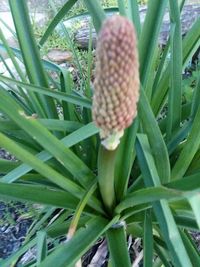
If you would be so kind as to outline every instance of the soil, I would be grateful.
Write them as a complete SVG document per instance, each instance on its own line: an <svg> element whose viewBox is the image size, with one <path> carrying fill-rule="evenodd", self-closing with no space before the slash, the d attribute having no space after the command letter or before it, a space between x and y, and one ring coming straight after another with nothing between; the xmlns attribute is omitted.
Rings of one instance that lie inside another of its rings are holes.
<svg viewBox="0 0 200 267"><path fill-rule="evenodd" d="M29 219L22 219L21 217L22 213L26 213L27 212L27 208L26 204L19 202L14 202L12 201L8 202L2 201L0 198L0 241L1 239L0 246L0 259L5 259L18 250L25 238L27 232L33 220ZM16 160L16 158L2 148L0 150L0 158L2 158L8 160Z"/></svg>
<svg viewBox="0 0 200 267"><path fill-rule="evenodd" d="M1 239L0 246L0 259L4 259L8 257L18 250L22 244L25 238L27 231L30 226L33 220L29 219L20 219L20 214L16 211L24 209L25 212L25 205L20 202L11 202L7 203L1 201L0 204L0 241Z"/></svg>

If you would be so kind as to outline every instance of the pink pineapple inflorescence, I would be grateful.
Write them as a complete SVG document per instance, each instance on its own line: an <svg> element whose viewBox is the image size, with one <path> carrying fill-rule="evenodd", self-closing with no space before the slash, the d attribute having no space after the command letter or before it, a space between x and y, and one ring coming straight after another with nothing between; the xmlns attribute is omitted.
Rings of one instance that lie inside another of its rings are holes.
<svg viewBox="0 0 200 267"><path fill-rule="evenodd" d="M107 19L106 19L99 34L98 39L96 53L96 62L94 86L93 107L92 109L93 119L95 123L100 129L100 136L102 140L102 144L109 150L113 150L118 146L120 137L122 137L125 129L130 125L137 114L137 104L139 96L139 69L136 34L133 24L126 18L118 15L114 15Z"/></svg>

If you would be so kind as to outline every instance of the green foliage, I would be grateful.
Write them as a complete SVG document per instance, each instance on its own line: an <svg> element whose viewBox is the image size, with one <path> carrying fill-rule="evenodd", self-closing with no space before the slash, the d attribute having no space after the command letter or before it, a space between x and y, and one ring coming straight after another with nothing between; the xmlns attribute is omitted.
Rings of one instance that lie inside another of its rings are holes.
<svg viewBox="0 0 200 267"><path fill-rule="evenodd" d="M190 235L191 230L199 231L200 221L199 204L200 146L200 107L199 103L200 89L200 79L198 61L194 70L189 66L186 72L192 72L188 77L181 75L188 63L192 58L200 43L200 19L196 20L186 36L182 39L180 29L180 1L169 1L170 23L170 39L162 52L157 48L158 38L168 0L149 0L148 11L142 28L140 24L137 1L102 1L94 0L82 1L70 0L55 14L45 32L39 32L40 52L29 19L25 0L9 0L20 49L11 49L0 31L0 51L6 52L13 63L15 69L9 69L1 56L1 60L10 73L10 78L0 74L0 145L13 154L19 160L13 163L6 160L0 160L0 199L8 201L14 200L41 204L43 208L35 218L23 245L18 251L7 259L0 261L0 267L12 266L19 261L22 255L34 246L37 250L37 258L23 265L44 267L51 266L74 266L87 251L102 237L107 239L109 253L109 266L131 266L130 252L127 242L127 235L142 238L144 255L143 266L172 266L181 267L200 266L200 255ZM110 153L101 147L97 128L91 120L93 55L90 41L88 51L81 55L62 23L63 18L88 10L93 20L94 25L98 33L106 16L103 7L116 5L120 2L119 11L133 20L137 29L140 60L140 75L141 79L140 100L138 104L138 117L126 131L118 149ZM68 69L41 59L45 45L52 47L57 43L61 48L67 46L73 53L74 65L78 70L76 76L72 77ZM64 39L56 40L55 28L58 24L63 32ZM58 240L53 248L48 247L51 239ZM68 239L65 244L59 244L59 240L67 235ZM24 64L24 69L19 64L19 60Z"/></svg>
<svg viewBox="0 0 200 267"><path fill-rule="evenodd" d="M65 37L60 35L58 32L53 32L51 36L50 35L46 43L41 49L40 51L41 55L46 55L49 50L57 48L63 50L69 50L69 47ZM43 35L45 31L45 27L40 27L36 25L35 25L34 29L34 33L36 40L40 40L40 39Z"/></svg>

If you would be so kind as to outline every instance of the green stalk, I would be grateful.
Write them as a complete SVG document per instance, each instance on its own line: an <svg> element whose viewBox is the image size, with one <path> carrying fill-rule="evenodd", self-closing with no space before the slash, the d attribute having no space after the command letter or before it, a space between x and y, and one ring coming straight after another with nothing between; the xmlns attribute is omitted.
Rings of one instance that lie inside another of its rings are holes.
<svg viewBox="0 0 200 267"><path fill-rule="evenodd" d="M139 38L141 31L141 26L139 13L139 9L137 0L128 0L128 16L130 20L134 23L136 30L138 38Z"/></svg>
<svg viewBox="0 0 200 267"><path fill-rule="evenodd" d="M134 146L137 132L139 123L137 118L135 121L129 129L126 129L125 133L122 139L121 139L117 154L115 172L115 186L116 196L117 202L121 202L120 201L126 194L127 189L131 170L135 156Z"/></svg>
<svg viewBox="0 0 200 267"><path fill-rule="evenodd" d="M127 247L127 243L126 238L125 228L123 224L119 224L114 227L109 229L106 236L107 238L108 244L111 260L112 267L123 267L121 266L131 267L131 264L129 255Z"/></svg>
<svg viewBox="0 0 200 267"><path fill-rule="evenodd" d="M126 16L126 12L125 1L123 0L118 0L118 5L120 13L120 15L127 17Z"/></svg>
<svg viewBox="0 0 200 267"><path fill-rule="evenodd" d="M103 202L107 211L111 216L115 205L116 201L114 186L114 173L116 150L112 151L107 150L101 145L99 150L98 159L98 179L99 187Z"/></svg>

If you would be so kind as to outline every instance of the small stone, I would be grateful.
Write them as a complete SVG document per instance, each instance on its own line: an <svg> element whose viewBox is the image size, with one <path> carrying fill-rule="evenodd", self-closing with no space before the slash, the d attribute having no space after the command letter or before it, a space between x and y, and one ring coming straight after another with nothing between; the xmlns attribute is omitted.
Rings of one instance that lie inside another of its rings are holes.
<svg viewBox="0 0 200 267"><path fill-rule="evenodd" d="M60 64L67 61L71 61L72 59L72 53L68 51L64 51L60 49L53 49L48 52L47 56L49 60L57 63Z"/></svg>

